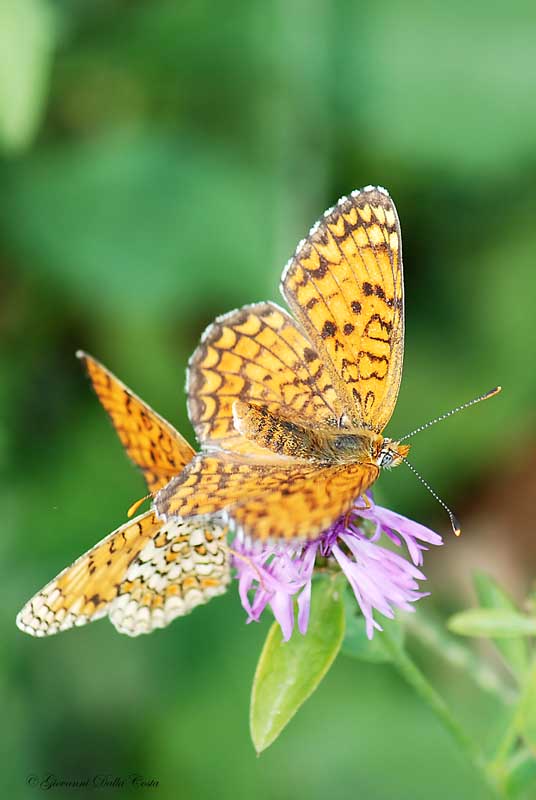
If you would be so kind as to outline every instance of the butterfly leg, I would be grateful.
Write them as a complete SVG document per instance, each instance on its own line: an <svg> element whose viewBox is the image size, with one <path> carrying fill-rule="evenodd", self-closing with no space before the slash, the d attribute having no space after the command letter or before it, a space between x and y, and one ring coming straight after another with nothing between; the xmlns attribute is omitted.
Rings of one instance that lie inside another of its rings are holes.
<svg viewBox="0 0 536 800"><path fill-rule="evenodd" d="M372 506L368 497L365 493L360 497L364 500L364 505L360 507L353 506L352 511L366 510L370 510Z"/></svg>
<svg viewBox="0 0 536 800"><path fill-rule="evenodd" d="M268 591L265 585L260 571L257 566L250 557L244 555L235 550L228 545L223 545L227 551L230 555L241 561L245 563L256 573L259 584L263 591Z"/></svg>
<svg viewBox="0 0 536 800"><path fill-rule="evenodd" d="M362 510L368 510L372 507L369 499L366 494L362 494L360 498L364 501L364 505L360 507L355 505L350 508L346 513L344 517L344 526L348 527L351 521L353 516L358 512Z"/></svg>

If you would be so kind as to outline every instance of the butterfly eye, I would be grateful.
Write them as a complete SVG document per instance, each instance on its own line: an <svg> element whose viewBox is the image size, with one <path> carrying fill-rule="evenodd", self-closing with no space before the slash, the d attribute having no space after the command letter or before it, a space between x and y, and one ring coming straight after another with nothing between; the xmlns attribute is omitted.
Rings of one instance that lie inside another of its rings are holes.
<svg viewBox="0 0 536 800"><path fill-rule="evenodd" d="M383 450L380 454L378 462L378 466L385 468L388 468L393 463L394 457L394 453L390 450Z"/></svg>

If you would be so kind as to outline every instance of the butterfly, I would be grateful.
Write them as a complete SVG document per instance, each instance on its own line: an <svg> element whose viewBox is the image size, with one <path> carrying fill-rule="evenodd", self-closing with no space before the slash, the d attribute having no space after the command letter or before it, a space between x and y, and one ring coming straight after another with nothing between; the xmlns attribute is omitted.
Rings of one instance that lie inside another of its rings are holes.
<svg viewBox="0 0 536 800"><path fill-rule="evenodd" d="M152 509L121 526L61 573L23 607L16 620L22 630L35 635L46 635L108 615L118 631L134 635L152 631L225 590L230 580L230 550L225 542L228 526L244 536L259 540L307 540L318 536L353 505L375 481L381 467L397 466L410 448L382 436L392 414L400 385L403 355L403 285L400 228L394 204L385 189L368 187L343 198L316 223L286 266L280 287L295 317L273 303L256 303L220 317L206 330L189 363L187 377L188 411L202 448L197 454L177 431L92 357L80 352L97 394L131 459L141 468L155 501Z"/></svg>
<svg viewBox="0 0 536 800"><path fill-rule="evenodd" d="M31 599L17 615L17 626L25 632L37 636L48 635L107 616L119 632L135 636L167 625L175 618L189 613L193 608L226 591L230 578L229 550L226 545L227 527L219 522L208 518L162 521L151 509L118 528L62 572ZM196 454L188 442L170 425L97 361L85 353L79 352L101 403L109 415L122 443L131 459L142 471L150 491L155 492L182 470Z"/></svg>
<svg viewBox="0 0 536 800"><path fill-rule="evenodd" d="M305 540L317 537L352 507L378 477L380 468L398 466L406 456L410 447L382 436L394 409L401 380L404 343L404 298L400 225L395 207L385 188L369 186L340 199L336 206L327 210L298 246L283 272L280 289L294 316L270 301L250 305L217 318L206 330L188 365L187 388L189 414L202 450L156 494L154 507L159 517L168 521L215 514L242 536L255 540Z"/></svg>

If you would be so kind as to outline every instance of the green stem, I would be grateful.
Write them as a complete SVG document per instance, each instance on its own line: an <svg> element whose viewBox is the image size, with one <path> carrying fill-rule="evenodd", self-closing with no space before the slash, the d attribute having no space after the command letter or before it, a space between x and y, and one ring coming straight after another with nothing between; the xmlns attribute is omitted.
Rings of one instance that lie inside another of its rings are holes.
<svg viewBox="0 0 536 800"><path fill-rule="evenodd" d="M408 614L404 616L405 627L422 643L452 666L460 670L473 679L477 686L484 691L495 693L506 705L511 705L517 700L518 694L514 688L503 681L496 671L480 661L469 647L447 635L439 625L418 611L414 614Z"/></svg>
<svg viewBox="0 0 536 800"><path fill-rule="evenodd" d="M495 754L491 767L495 774L500 776L504 773L506 762L520 734L521 729L524 716L526 712L526 706L534 690L534 686L536 682L536 659L534 659L526 675L518 702L513 712L506 730L503 735Z"/></svg>
<svg viewBox="0 0 536 800"><path fill-rule="evenodd" d="M413 688L428 707L432 709L440 721L483 778L486 784L492 791L494 797L499 797L493 774L487 769L485 761L477 745L465 732L459 723L453 716L445 701L437 692L399 643L392 637L388 631L384 630L382 634L382 640L391 657L394 664L400 673Z"/></svg>

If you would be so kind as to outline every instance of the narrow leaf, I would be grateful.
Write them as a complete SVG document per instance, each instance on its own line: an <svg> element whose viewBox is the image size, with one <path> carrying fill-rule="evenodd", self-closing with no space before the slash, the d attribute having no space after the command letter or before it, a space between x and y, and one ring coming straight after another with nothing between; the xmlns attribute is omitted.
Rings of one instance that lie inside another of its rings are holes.
<svg viewBox="0 0 536 800"><path fill-rule="evenodd" d="M451 617L448 622L448 628L455 633L466 636L478 636L490 638L509 638L536 635L536 619L527 616L517 612L504 609L486 609L478 608L461 612Z"/></svg>
<svg viewBox="0 0 536 800"><path fill-rule="evenodd" d="M45 105L55 35L51 7L42 0L16 0L16 2L0 2L0 144L7 150L19 150L29 145L37 131Z"/></svg>
<svg viewBox="0 0 536 800"><path fill-rule="evenodd" d="M494 579L483 573L476 573L473 579L480 607L490 609L501 609L518 612L517 606L504 590L498 585ZM498 639L495 643L503 657L514 673L519 676L523 675L528 665L528 653L526 641L522 638L513 638L511 639Z"/></svg>
<svg viewBox="0 0 536 800"><path fill-rule="evenodd" d="M253 682L250 713L250 726L252 739L257 753L261 753L275 740L303 703L315 690L333 662L340 648L344 635L344 609L340 582L329 579L320 579L313 582L310 621L307 633L304 637L296 629L289 642L283 642L279 625L274 623L269 632L260 657Z"/></svg>

